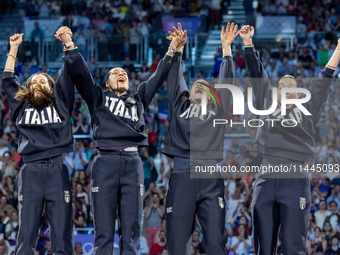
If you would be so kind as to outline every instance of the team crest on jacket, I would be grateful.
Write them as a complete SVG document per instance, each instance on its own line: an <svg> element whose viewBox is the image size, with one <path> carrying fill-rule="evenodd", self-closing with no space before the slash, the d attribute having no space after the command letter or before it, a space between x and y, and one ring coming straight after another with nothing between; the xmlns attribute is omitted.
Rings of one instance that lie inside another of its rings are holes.
<svg viewBox="0 0 340 255"><path fill-rule="evenodd" d="M144 194L144 188L142 184L140 184L140 196L143 196Z"/></svg>
<svg viewBox="0 0 340 255"><path fill-rule="evenodd" d="M306 205L306 198L302 197L300 197L300 209L303 210L305 209Z"/></svg>
<svg viewBox="0 0 340 255"><path fill-rule="evenodd" d="M70 201L70 196L69 191L64 191L65 197L66 204L67 203L71 202Z"/></svg>
<svg viewBox="0 0 340 255"><path fill-rule="evenodd" d="M130 97L126 100L129 102L133 104L137 103L136 102L132 97Z"/></svg>
<svg viewBox="0 0 340 255"><path fill-rule="evenodd" d="M219 206L223 209L224 207L224 203L223 198L219 197L218 198L219 202Z"/></svg>

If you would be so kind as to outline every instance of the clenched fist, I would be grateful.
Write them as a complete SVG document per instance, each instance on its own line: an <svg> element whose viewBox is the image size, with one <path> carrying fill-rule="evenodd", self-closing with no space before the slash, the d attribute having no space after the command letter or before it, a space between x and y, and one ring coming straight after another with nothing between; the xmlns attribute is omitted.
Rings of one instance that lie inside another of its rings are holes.
<svg viewBox="0 0 340 255"><path fill-rule="evenodd" d="M60 27L56 33L55 36L57 39L64 43L67 43L72 42L72 38L71 38L73 35L72 31L67 27L65 26L61 27Z"/></svg>
<svg viewBox="0 0 340 255"><path fill-rule="evenodd" d="M18 46L22 43L23 39L22 38L24 34L23 33L21 34L14 34L14 35L10 37L10 46L13 47L20 47Z"/></svg>

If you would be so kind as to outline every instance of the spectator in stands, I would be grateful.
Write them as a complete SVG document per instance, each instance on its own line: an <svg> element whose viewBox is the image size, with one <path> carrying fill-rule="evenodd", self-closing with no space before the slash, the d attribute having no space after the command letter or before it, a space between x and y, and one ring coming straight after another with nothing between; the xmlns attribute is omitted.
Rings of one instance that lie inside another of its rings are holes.
<svg viewBox="0 0 340 255"><path fill-rule="evenodd" d="M143 11L143 7L142 4L139 4L138 7L138 11L136 12L136 16L140 22L141 21L142 21L144 17L147 17L147 13L144 9Z"/></svg>
<svg viewBox="0 0 340 255"><path fill-rule="evenodd" d="M143 169L145 181L144 179L144 185L146 190L149 189L149 186L152 180L151 179L151 174L152 170L155 166L154 161L152 156L149 156L149 153L147 148L146 147L142 147L140 151L141 161L142 159L143 165Z"/></svg>
<svg viewBox="0 0 340 255"><path fill-rule="evenodd" d="M35 7L31 0L27 0L24 8L26 18L27 17L31 17L35 16Z"/></svg>
<svg viewBox="0 0 340 255"><path fill-rule="evenodd" d="M248 238L245 225L241 225L238 227L238 231L237 236L233 236L230 240L230 246L235 253L236 254L246 254L248 249L249 250L250 250L252 243L251 238Z"/></svg>
<svg viewBox="0 0 340 255"><path fill-rule="evenodd" d="M151 30L151 26L148 22L147 17L144 17L142 22L140 23L139 24L139 28L140 34L144 36L148 36Z"/></svg>
<svg viewBox="0 0 340 255"><path fill-rule="evenodd" d="M150 205L145 208L145 220L147 219L148 220L147 231L146 236L149 247L153 244L154 235L159 231L162 229L161 226L161 220L164 216L165 215L164 206L160 205L160 201L159 194L157 193L153 193L152 198L150 201Z"/></svg>
<svg viewBox="0 0 340 255"><path fill-rule="evenodd" d="M323 233L325 237L325 240L323 244L323 250L326 250L327 248L327 247L331 246L331 238L334 234L336 232L334 232L330 223L325 221L323 227Z"/></svg>
<svg viewBox="0 0 340 255"><path fill-rule="evenodd" d="M131 73L136 71L134 66L131 62L129 57L126 57L125 60L125 65L121 68L125 69L129 69L127 70Z"/></svg>
<svg viewBox="0 0 340 255"><path fill-rule="evenodd" d="M39 19L48 19L50 14L50 2L47 1L49 0L43 0L39 7Z"/></svg>
<svg viewBox="0 0 340 255"><path fill-rule="evenodd" d="M83 118L83 114L82 113L78 113L76 124L75 122L72 128L72 131L74 135L81 135L88 134L89 132L89 125L86 120L86 119Z"/></svg>
<svg viewBox="0 0 340 255"><path fill-rule="evenodd" d="M161 59L161 58L160 54L156 54L154 58L153 63L151 65L149 69L150 70L150 74L151 74L156 71L156 70L158 66L158 64Z"/></svg>
<svg viewBox="0 0 340 255"><path fill-rule="evenodd" d="M315 173L313 176L313 177L310 184L311 184L311 192L315 192L317 197L318 196L321 199L326 197L328 194L328 186L322 184L321 179L321 174L319 173Z"/></svg>
<svg viewBox="0 0 340 255"><path fill-rule="evenodd" d="M13 211L15 211L15 208L11 205L7 203L7 196L2 194L0 202L0 215L2 222L7 221L7 219L6 218L11 216Z"/></svg>
<svg viewBox="0 0 340 255"><path fill-rule="evenodd" d="M309 54L310 52L310 48L307 46L302 49L302 55L299 56L299 61L303 62L302 63L303 68L308 69L309 69L312 61L312 58Z"/></svg>
<svg viewBox="0 0 340 255"><path fill-rule="evenodd" d="M75 248L74 255L82 255L83 254L82 247L81 243L77 242L75 242Z"/></svg>
<svg viewBox="0 0 340 255"><path fill-rule="evenodd" d="M87 53L86 48L87 45L86 40L87 36L84 30L84 26L81 24L78 29L76 33L74 34L75 42L78 48L78 49L83 56L87 56L86 53Z"/></svg>
<svg viewBox="0 0 340 255"><path fill-rule="evenodd" d="M319 203L319 207L320 209L314 213L315 218L315 222L317 226L321 229L324 227L325 219L332 213L328 210L327 209L327 205L325 200L321 200Z"/></svg>
<svg viewBox="0 0 340 255"><path fill-rule="evenodd" d="M195 230L192 235L192 244L193 248L194 248L201 253L204 254L206 253L201 242L200 241L200 232L196 230Z"/></svg>
<svg viewBox="0 0 340 255"><path fill-rule="evenodd" d="M170 3L168 0L166 0L165 3L162 8L163 14L168 14L172 13L172 12L174 8L175 7L171 4Z"/></svg>
<svg viewBox="0 0 340 255"><path fill-rule="evenodd" d="M262 10L263 15L272 15L276 14L277 7L276 6L274 2L274 0L269 0L267 4L265 4Z"/></svg>
<svg viewBox="0 0 340 255"><path fill-rule="evenodd" d="M80 228L84 227L84 224L85 220L84 215L82 209L82 204L76 200L72 202L73 214L73 219L74 225L76 228Z"/></svg>
<svg viewBox="0 0 340 255"><path fill-rule="evenodd" d="M335 255L340 254L339 241L338 237L337 236L333 236L331 239L331 247L330 247L326 250L325 255Z"/></svg>
<svg viewBox="0 0 340 255"><path fill-rule="evenodd" d="M255 144L252 144L251 148L251 152L250 156L252 161L251 160L251 165L254 166L260 166L262 162L262 155L258 152L257 145L257 144L253 143Z"/></svg>
<svg viewBox="0 0 340 255"><path fill-rule="evenodd" d="M4 178L8 176L12 176L13 175L15 170L16 170L16 166L14 162L12 160L12 156L10 152L8 151L6 151L3 155L4 161L1 172L1 177Z"/></svg>
<svg viewBox="0 0 340 255"><path fill-rule="evenodd" d="M10 150L12 155L12 159L13 161L16 165L16 167L18 167L21 160L21 156L17 151L18 146L16 144L12 144Z"/></svg>
<svg viewBox="0 0 340 255"><path fill-rule="evenodd" d="M86 15L86 11L82 11L81 13L81 17L79 14L77 18L77 23L73 25L78 27L83 24L84 30L88 29L91 22L91 21Z"/></svg>
<svg viewBox="0 0 340 255"><path fill-rule="evenodd" d="M238 185L235 189L234 194L230 195L229 195L228 191L229 193L228 185L226 189L225 188L226 193L227 207L226 221L227 225L228 223L230 224L233 218L233 215L236 210L237 212L238 207L242 206L242 203L247 200L247 195L246 193L246 197L241 193L243 193L243 189L242 186Z"/></svg>
<svg viewBox="0 0 340 255"><path fill-rule="evenodd" d="M53 255L51 243L50 239L46 240L44 248L47 250L45 252L44 255Z"/></svg>
<svg viewBox="0 0 340 255"><path fill-rule="evenodd" d="M253 5L253 0L244 0L243 3L245 11L246 17L246 24L250 25L251 26L255 26L255 19Z"/></svg>
<svg viewBox="0 0 340 255"><path fill-rule="evenodd" d="M95 142L92 140L91 140L88 145L88 148L86 150L87 159L90 160L93 154L97 152L97 150L95 146Z"/></svg>
<svg viewBox="0 0 340 255"><path fill-rule="evenodd" d="M6 226L5 231L5 238L13 244L14 241L15 243L16 238L16 234L18 231L18 224L19 226L18 217L18 212L14 210L11 214L10 221Z"/></svg>
<svg viewBox="0 0 340 255"><path fill-rule="evenodd" d="M167 248L163 248L160 254L161 255L168 255L168 251ZM191 253L189 254L191 255Z"/></svg>
<svg viewBox="0 0 340 255"><path fill-rule="evenodd" d="M138 75L138 78L141 82L147 80L149 77L150 73L148 69L148 68L145 63L144 63L141 68L137 75Z"/></svg>
<svg viewBox="0 0 340 255"><path fill-rule="evenodd" d="M72 158L73 160L73 166L75 173L74 179L75 178L77 178L80 170L85 170L86 164L87 166L88 161L86 157L86 153L83 150L81 141L76 141L74 147L74 151L69 153L68 156Z"/></svg>
<svg viewBox="0 0 340 255"><path fill-rule="evenodd" d="M6 145L5 147L6 144L4 140L2 139L0 139L0 157L1 155L0 160L0 169L2 169L3 162L4 160L3 156L5 152L9 151L9 149Z"/></svg>
<svg viewBox="0 0 340 255"><path fill-rule="evenodd" d="M38 47L40 43L41 45L43 38L44 40L45 34L44 30L41 29L39 25L39 22L35 22L34 24L34 28L30 33L31 49L33 57L34 56L38 56Z"/></svg>
<svg viewBox="0 0 340 255"><path fill-rule="evenodd" d="M156 244L159 240L159 235L161 231L167 232L166 231L166 220L164 217L161 222L161 230L156 233L154 237L153 244ZM162 204L161 202L160 204Z"/></svg>
<svg viewBox="0 0 340 255"><path fill-rule="evenodd" d="M328 206L333 201L338 205L340 205L340 185L334 185L334 187L332 188L330 196L327 197L327 201L326 199Z"/></svg>
<svg viewBox="0 0 340 255"><path fill-rule="evenodd" d="M330 210L332 214L327 217L326 216L325 222L329 222L331 224L332 228L332 229L336 229L337 225L340 224L340 213L338 208L338 204L334 201L331 201L329 204L329 210Z"/></svg>
<svg viewBox="0 0 340 255"><path fill-rule="evenodd" d="M199 2L199 16L201 20L201 25L199 29L199 33L200 32L206 33L208 29L209 25L209 21L208 16L209 18L210 9L211 5L209 0L201 0L203 1Z"/></svg>
<svg viewBox="0 0 340 255"><path fill-rule="evenodd" d="M161 253L164 248L166 248L166 232L164 230L160 230L158 235L159 239L157 243L153 244L150 249L149 255L156 255Z"/></svg>

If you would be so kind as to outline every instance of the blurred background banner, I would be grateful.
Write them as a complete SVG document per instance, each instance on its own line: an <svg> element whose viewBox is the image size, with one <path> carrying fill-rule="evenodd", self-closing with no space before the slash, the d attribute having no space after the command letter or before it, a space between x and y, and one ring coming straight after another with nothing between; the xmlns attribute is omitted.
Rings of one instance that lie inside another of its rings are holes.
<svg viewBox="0 0 340 255"><path fill-rule="evenodd" d="M173 26L178 26L178 22L180 22L182 24L183 30L187 30L188 34L196 34L201 24L201 19L197 17L188 17L186 18L182 17L178 18L172 17L163 17L162 19L163 31L167 32L169 31L173 31Z"/></svg>

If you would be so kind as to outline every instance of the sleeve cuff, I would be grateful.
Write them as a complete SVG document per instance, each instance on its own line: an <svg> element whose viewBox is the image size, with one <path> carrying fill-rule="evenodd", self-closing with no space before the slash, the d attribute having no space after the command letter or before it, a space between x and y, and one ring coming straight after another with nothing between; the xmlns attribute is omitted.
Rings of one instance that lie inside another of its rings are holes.
<svg viewBox="0 0 340 255"><path fill-rule="evenodd" d="M165 55L165 59L167 57L172 57L170 58L174 57L174 54L168 53L168 51Z"/></svg>
<svg viewBox="0 0 340 255"><path fill-rule="evenodd" d="M324 69L324 73L330 76L334 76L333 75L336 69L336 67L331 67L333 66L326 65Z"/></svg>
<svg viewBox="0 0 340 255"><path fill-rule="evenodd" d="M78 48L77 46L73 47L72 47L68 49L64 49L64 56L66 55L70 56L75 55L79 53Z"/></svg>
<svg viewBox="0 0 340 255"><path fill-rule="evenodd" d="M10 70L6 69L3 71L3 77L10 77L14 76L14 70Z"/></svg>
<svg viewBox="0 0 340 255"><path fill-rule="evenodd" d="M232 60L233 59L233 55L229 54L225 54L224 56L223 54L223 60Z"/></svg>
<svg viewBox="0 0 340 255"><path fill-rule="evenodd" d="M245 53L255 53L255 50L254 45L244 45L244 49Z"/></svg>

